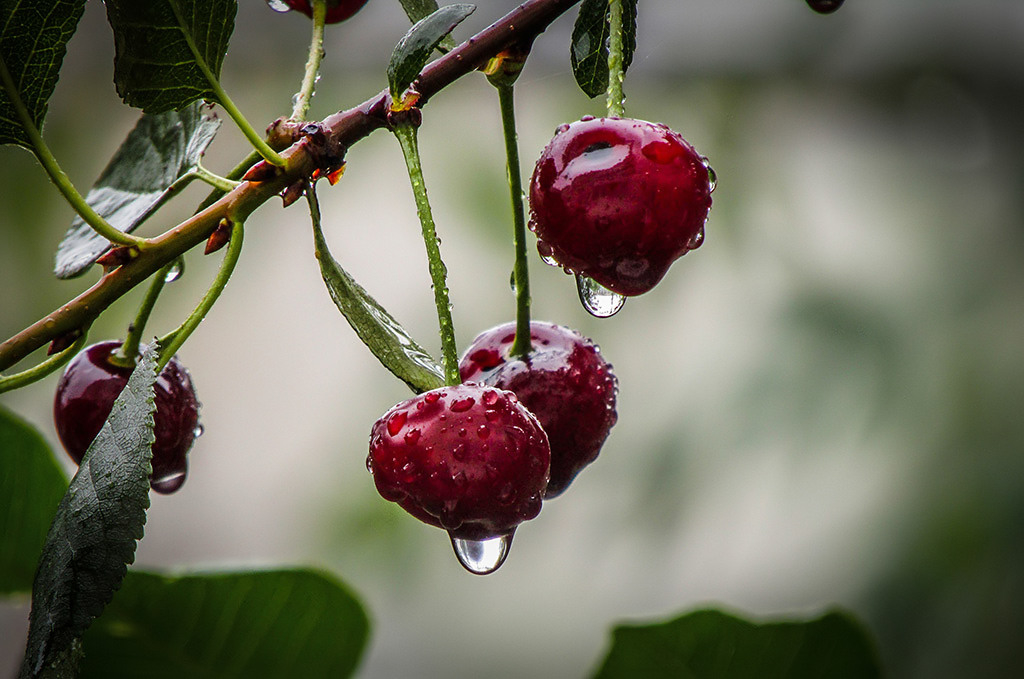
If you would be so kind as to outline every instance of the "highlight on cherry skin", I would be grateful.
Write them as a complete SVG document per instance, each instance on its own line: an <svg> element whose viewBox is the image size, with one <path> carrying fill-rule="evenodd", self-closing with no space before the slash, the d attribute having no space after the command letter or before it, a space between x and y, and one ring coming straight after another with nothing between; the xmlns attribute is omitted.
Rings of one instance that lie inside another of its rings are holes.
<svg viewBox="0 0 1024 679"><path fill-rule="evenodd" d="M587 115L579 121L561 125L537 161L530 185L530 227L538 236L538 250L544 260L593 281L612 294L632 297L648 291L662 279L673 261L701 245L716 178L706 159L679 135L665 125L627 118L595 118ZM597 299L609 308L602 315L612 315L621 305L621 300ZM585 292L593 294L593 287L580 282L580 296L590 311Z"/></svg>
<svg viewBox="0 0 1024 679"><path fill-rule="evenodd" d="M368 0L327 0L327 9L325 22L329 24L345 21L356 13L366 4ZM285 12L296 10L312 18L312 0L265 0L272 10L279 12Z"/></svg>
<svg viewBox="0 0 1024 679"><path fill-rule="evenodd" d="M610 364L605 361L598 346L574 330L551 323L532 321L530 327L532 350L526 358L511 355L517 325L512 321L481 333L468 348L460 362L460 373L463 380L479 382L514 392L525 407L537 417L548 437L551 451L550 479L545 490L545 499L551 499L561 494L583 468L594 461L617 419L616 402L618 384Z"/></svg>
<svg viewBox="0 0 1024 679"><path fill-rule="evenodd" d="M54 403L54 418L57 434L69 456L79 465L109 415L114 402L126 384L133 368L115 364L109 359L121 346L121 341L107 341L89 346L71 360L58 383ZM154 443L152 449L152 472L149 484L154 491L165 494L174 493L184 484L187 474L187 453L203 430L199 422L199 404L190 374L173 356L155 381Z"/></svg>
<svg viewBox="0 0 1024 679"><path fill-rule="evenodd" d="M466 383L431 390L395 405L372 426L367 467L382 498L396 503L420 521L447 530L460 563L473 574L487 574L502 566L518 524L538 516L548 481L551 456L547 437L537 418L522 405L514 393L482 384Z"/></svg>

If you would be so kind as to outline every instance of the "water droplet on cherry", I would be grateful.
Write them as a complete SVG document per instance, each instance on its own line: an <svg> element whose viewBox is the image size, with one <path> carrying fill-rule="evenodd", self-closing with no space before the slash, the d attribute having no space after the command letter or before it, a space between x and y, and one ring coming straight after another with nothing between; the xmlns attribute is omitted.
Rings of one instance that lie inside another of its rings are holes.
<svg viewBox="0 0 1024 679"><path fill-rule="evenodd" d="M461 565L470 572L477 575L486 575L494 572L503 564L508 554L514 533L511 532L507 534L480 540L467 539L451 536L453 549Z"/></svg>
<svg viewBox="0 0 1024 679"><path fill-rule="evenodd" d="M702 157L701 159L702 163L708 174L709 188L709 192L714 192L717 185L717 174L711 166L707 157Z"/></svg>
<svg viewBox="0 0 1024 679"><path fill-rule="evenodd" d="M291 11L291 7L283 0L266 0L266 4L275 12L284 13Z"/></svg>
<svg viewBox="0 0 1024 679"><path fill-rule="evenodd" d="M606 318L612 316L622 309L626 297L605 288L591 278L576 273L577 288L580 300L587 312L598 318Z"/></svg>
<svg viewBox="0 0 1024 679"><path fill-rule="evenodd" d="M193 431L193 437L197 438L201 437L205 431L205 426L198 422Z"/></svg>
<svg viewBox="0 0 1024 679"><path fill-rule="evenodd" d="M150 484L152 489L157 492L163 494L169 494L178 490L185 483L187 472L186 468L172 471L159 478L152 478Z"/></svg>

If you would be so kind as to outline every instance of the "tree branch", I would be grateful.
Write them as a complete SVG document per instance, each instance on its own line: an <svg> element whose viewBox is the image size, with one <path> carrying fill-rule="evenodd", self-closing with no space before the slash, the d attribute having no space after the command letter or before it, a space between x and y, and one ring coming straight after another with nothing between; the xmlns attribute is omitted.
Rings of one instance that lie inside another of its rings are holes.
<svg viewBox="0 0 1024 679"><path fill-rule="evenodd" d="M107 273L93 286L35 323L0 344L0 370L5 370L52 340L87 326L115 301L174 259L204 241L224 218L242 221L257 208L289 185L307 178L317 167L310 145L299 141L281 153L286 163L279 173L266 181L244 182L210 206L151 241L138 257ZM420 105L459 78L485 65L490 58L515 44L528 44L554 20L581 0L527 0L518 7L490 26L427 66L413 86L421 94ZM331 115L321 123L333 143L346 149L385 124L389 94L386 88L378 95L351 109Z"/></svg>

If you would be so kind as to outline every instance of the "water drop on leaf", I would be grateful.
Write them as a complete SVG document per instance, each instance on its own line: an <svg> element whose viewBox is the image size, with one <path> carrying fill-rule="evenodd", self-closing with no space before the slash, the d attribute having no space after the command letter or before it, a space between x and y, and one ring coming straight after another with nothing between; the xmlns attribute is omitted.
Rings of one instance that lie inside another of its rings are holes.
<svg viewBox="0 0 1024 679"><path fill-rule="evenodd" d="M486 575L494 572L501 566L507 557L514 533L502 535L482 540L463 539L452 536L451 541L456 556L463 567L470 572L477 575Z"/></svg>
<svg viewBox="0 0 1024 679"><path fill-rule="evenodd" d="M592 315L599 318L606 318L614 315L622 308L625 302L625 297L605 288L594 280L580 274L576 274L577 287L580 300L585 309Z"/></svg>

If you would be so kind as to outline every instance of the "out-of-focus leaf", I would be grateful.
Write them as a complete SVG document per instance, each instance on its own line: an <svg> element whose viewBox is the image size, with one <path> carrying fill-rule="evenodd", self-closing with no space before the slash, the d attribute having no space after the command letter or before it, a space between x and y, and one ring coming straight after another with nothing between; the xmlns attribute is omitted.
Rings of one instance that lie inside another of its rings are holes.
<svg viewBox="0 0 1024 679"><path fill-rule="evenodd" d="M367 615L351 591L332 574L309 570L284 570L280 571L200 574L176 577L133 571L127 575L119 592L101 616L83 637L82 679L176 679L193 676L256 679L311 677L345 678L353 675L370 634Z"/></svg>
<svg viewBox="0 0 1024 679"><path fill-rule="evenodd" d="M859 679L877 679L881 674L875 651L864 630L846 613L830 612L819 618L807 621L785 621L756 624L716 610L700 610L662 624L618 626L614 629L612 647L594 679L647 679L671 677L675 679Z"/></svg>
<svg viewBox="0 0 1024 679"><path fill-rule="evenodd" d="M381 363L417 393L444 386L443 369L421 346L412 339L402 326L343 269L330 252L317 219L314 219L314 243L323 278L330 294L335 303L359 337Z"/></svg>
<svg viewBox="0 0 1024 679"><path fill-rule="evenodd" d="M609 54L608 41L610 32L608 18L609 13L608 0L583 0L572 34L570 55L572 68L576 81L585 94L593 98L607 91L609 79L608 60ZM631 63L636 43L636 22L637 0L621 0L623 5L623 71L627 70Z"/></svg>
<svg viewBox="0 0 1024 679"><path fill-rule="evenodd" d="M130 233L164 203L174 193L168 190L174 182L195 168L222 123L205 105L197 101L180 110L154 114L144 114L126 138L86 197L86 201L112 225L124 232ZM58 278L74 277L85 271L106 251L110 244L79 217L75 217L57 251L55 271Z"/></svg>
<svg viewBox="0 0 1024 679"><path fill-rule="evenodd" d="M414 24L398 43L393 52L387 69L390 91L393 98L398 99L409 85L417 78L430 57L431 53L452 30L475 10L475 6L470 4L453 4L441 8Z"/></svg>
<svg viewBox="0 0 1024 679"><path fill-rule="evenodd" d="M90 446L57 509L44 546L33 585L28 641L20 679L55 673L65 677L75 666L79 638L110 600L134 558L136 543L142 536L147 510L153 436L154 388L157 357L155 343L145 350L97 437Z"/></svg>
<svg viewBox="0 0 1024 679"><path fill-rule="evenodd" d="M37 562L55 511L68 486L67 480L54 458L49 446L34 427L4 408L0 406L0 595L30 591Z"/></svg>
<svg viewBox="0 0 1024 679"><path fill-rule="evenodd" d="M56 85L68 42L73 35L84 10L85 0L5 0L0 7L0 70L6 70L11 83L0 83L0 145L16 144L32 150L32 144L15 109L13 95L20 99L37 129L41 129L48 102ZM13 86L15 93L8 92L8 86Z"/></svg>
<svg viewBox="0 0 1024 679"><path fill-rule="evenodd" d="M237 5L236 0L106 0L107 16L114 33L116 51L114 77L117 92L128 105L141 108L149 114L178 109L198 99L216 99L216 95L203 71L204 65L214 77L218 77L233 29Z"/></svg>

